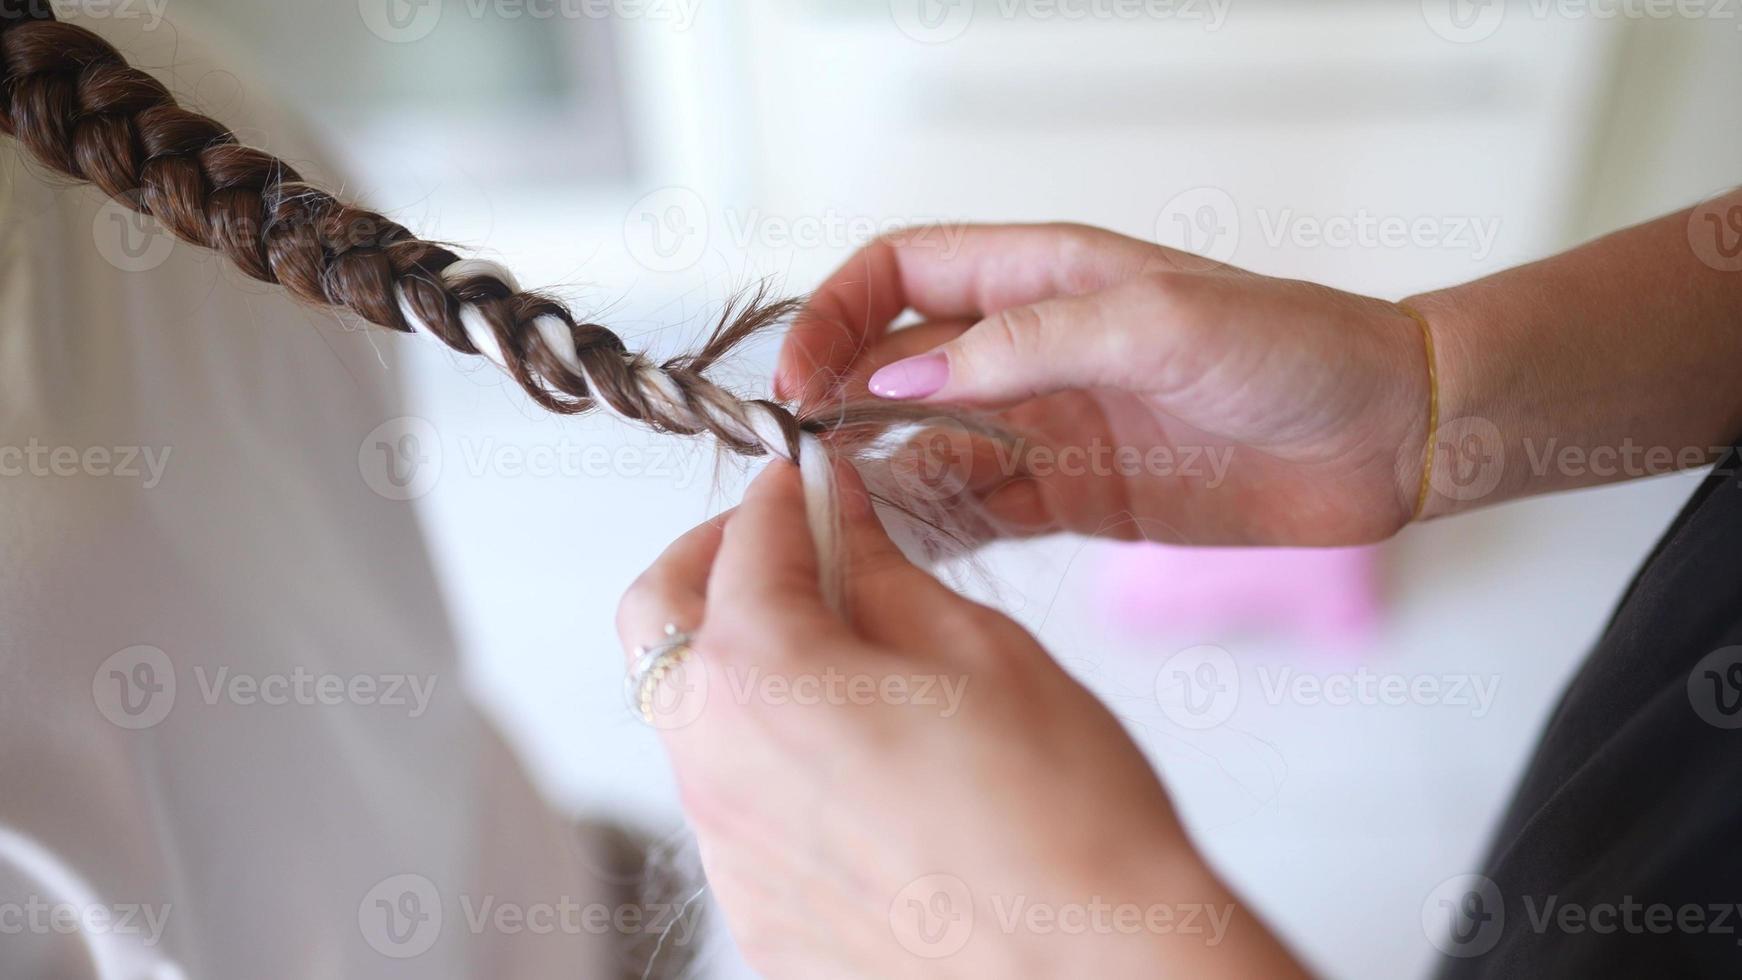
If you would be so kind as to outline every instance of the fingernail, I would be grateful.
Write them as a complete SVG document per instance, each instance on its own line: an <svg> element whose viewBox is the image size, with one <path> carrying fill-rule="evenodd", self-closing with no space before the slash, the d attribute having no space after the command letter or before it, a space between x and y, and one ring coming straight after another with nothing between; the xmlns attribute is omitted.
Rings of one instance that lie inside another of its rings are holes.
<svg viewBox="0 0 1742 980"><path fill-rule="evenodd" d="M950 377L947 356L939 350L892 363L874 373L868 383L869 391L882 398L896 400L924 398L940 390Z"/></svg>

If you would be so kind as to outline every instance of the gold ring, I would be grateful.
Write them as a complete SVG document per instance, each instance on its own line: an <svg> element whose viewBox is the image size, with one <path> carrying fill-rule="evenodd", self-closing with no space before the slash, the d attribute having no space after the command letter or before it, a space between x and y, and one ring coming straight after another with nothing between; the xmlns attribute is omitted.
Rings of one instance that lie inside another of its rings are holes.
<svg viewBox="0 0 1742 980"><path fill-rule="evenodd" d="M660 684L693 656L692 637L669 622L664 629L664 637L655 644L637 647L633 666L626 680L626 692L631 706L648 725L655 725L654 703Z"/></svg>

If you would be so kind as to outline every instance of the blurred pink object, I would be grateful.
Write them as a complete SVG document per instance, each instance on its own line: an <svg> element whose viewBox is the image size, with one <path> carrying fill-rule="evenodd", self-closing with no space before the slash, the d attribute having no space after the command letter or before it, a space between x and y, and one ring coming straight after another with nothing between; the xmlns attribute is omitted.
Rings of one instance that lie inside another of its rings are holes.
<svg viewBox="0 0 1742 980"><path fill-rule="evenodd" d="M1193 548L1140 544L1118 548L1104 570L1107 611L1118 623L1135 630L1224 632L1248 630L1303 634L1334 645L1357 644L1369 638L1379 622L1377 548L1295 549L1249 548Z"/></svg>

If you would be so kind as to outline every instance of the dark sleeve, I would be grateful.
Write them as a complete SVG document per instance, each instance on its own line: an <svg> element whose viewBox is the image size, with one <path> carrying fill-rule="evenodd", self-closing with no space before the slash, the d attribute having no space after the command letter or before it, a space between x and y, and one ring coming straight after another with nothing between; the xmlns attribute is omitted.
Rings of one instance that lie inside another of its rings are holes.
<svg viewBox="0 0 1742 980"><path fill-rule="evenodd" d="M1742 977L1742 532L1742 472L1733 449L1679 515L1625 594L1605 632L1554 712L1498 833L1485 868L1445 910L1452 935L1438 939L1444 977Z"/></svg>

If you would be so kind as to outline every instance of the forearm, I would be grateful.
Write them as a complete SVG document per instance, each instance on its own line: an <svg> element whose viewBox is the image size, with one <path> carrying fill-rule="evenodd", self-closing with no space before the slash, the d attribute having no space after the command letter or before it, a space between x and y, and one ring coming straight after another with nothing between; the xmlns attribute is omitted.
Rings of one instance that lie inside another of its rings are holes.
<svg viewBox="0 0 1742 980"><path fill-rule="evenodd" d="M1617 481L1700 465L1742 433L1742 388L1733 381L1742 362L1742 270L1693 233L1738 245L1735 228L1711 226L1707 215L1742 223L1742 192L1718 202L1619 232L1559 256L1408 301L1432 323L1439 369L1441 410L1432 484L1424 516L1437 516L1516 497Z"/></svg>

